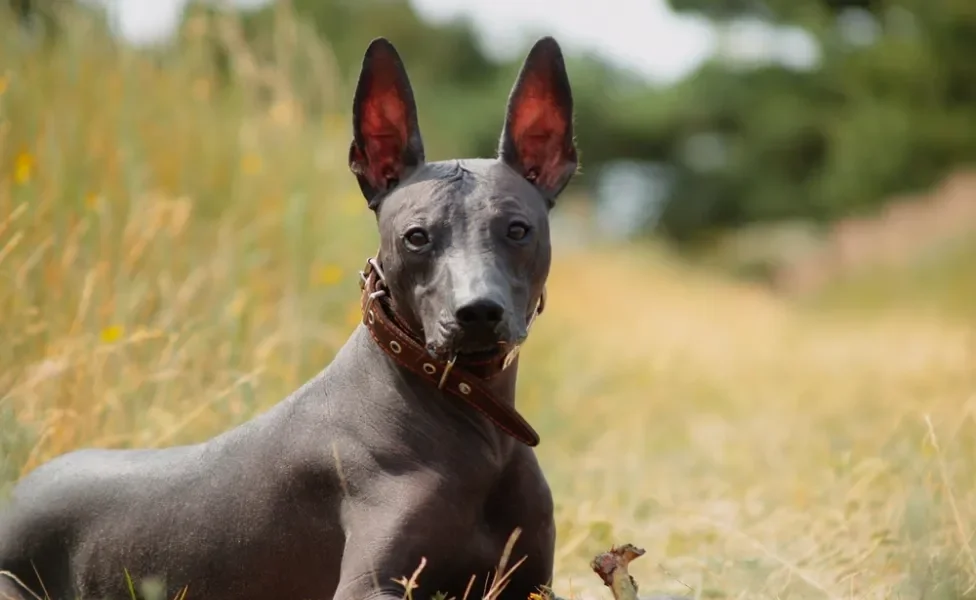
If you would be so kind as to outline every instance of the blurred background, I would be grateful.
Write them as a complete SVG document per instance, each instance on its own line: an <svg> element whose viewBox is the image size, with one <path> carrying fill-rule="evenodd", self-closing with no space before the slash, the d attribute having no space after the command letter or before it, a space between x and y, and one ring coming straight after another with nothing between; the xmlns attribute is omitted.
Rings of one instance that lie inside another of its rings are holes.
<svg viewBox="0 0 976 600"><path fill-rule="evenodd" d="M346 167L352 94L366 45L375 36L387 36L402 54L416 93L428 159L494 155L509 90L528 46L540 35L554 35L563 46L574 94L582 169L553 212L554 253L549 305L522 357L519 406L543 434L539 454L557 499L557 592L565 596L606 597L587 562L609 544L631 542L649 549L633 570L642 587L701 597L972 598L976 583L976 427L976 7L974 0L645 0L479 2L460 0L318 0L211 2L176 0L3 0L0 10L0 491L41 462L77 447L151 447L202 441L267 409L327 364L359 319L356 271L377 245L371 214Z"/></svg>

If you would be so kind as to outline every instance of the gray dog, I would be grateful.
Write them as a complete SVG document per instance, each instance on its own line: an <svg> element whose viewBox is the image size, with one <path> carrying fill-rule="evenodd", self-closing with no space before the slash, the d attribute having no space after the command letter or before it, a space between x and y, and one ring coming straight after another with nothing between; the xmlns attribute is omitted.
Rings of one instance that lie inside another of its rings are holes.
<svg viewBox="0 0 976 600"><path fill-rule="evenodd" d="M526 58L509 99L498 158L426 162L412 89L399 55L389 42L379 37L366 50L353 107L354 136L348 162L379 225L380 250L362 272L363 321L328 367L264 415L201 444L154 450L86 450L69 453L38 468L19 483L0 520L0 595L22 600L34 597L24 588L56 600L129 598L127 578L162 580L167 598L225 600L401 598L404 590L392 580L410 575L426 557L415 599L441 592L461 598L471 583L471 598L483 592L512 532L521 529L511 560L521 560L502 596L523 599L551 581L554 541L552 496L532 450L539 438L514 408L518 350L542 304L550 265L549 210L577 169L571 92L560 47L551 37L538 40Z"/></svg>

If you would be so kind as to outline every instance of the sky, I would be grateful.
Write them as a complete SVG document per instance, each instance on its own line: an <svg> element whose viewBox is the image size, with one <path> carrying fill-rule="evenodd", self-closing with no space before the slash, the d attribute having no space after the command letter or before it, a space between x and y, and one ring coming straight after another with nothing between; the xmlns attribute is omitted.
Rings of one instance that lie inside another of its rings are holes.
<svg viewBox="0 0 976 600"><path fill-rule="evenodd" d="M554 35L567 52L586 51L595 53L624 68L629 68L651 80L664 83L678 79L692 69L710 54L714 45L714 36L709 26L702 21L673 14L662 0L411 0L416 10L427 19L437 22L461 15L472 20L487 51L503 58L524 52L526 39L540 35ZM185 0L104 0L123 35L135 42L153 42L166 39L178 22ZM237 0L236 4L260 4L262 0Z"/></svg>
<svg viewBox="0 0 976 600"><path fill-rule="evenodd" d="M700 18L673 13L664 0L410 0L422 17L435 22L464 16L473 23L486 51L496 56L507 58L524 53L531 39L543 35L554 35L566 52L592 52L657 84L672 83L690 72L720 47L714 27ZM742 62L779 61L795 67L811 66L816 60L816 47L808 37L798 31L776 30L754 23L739 23L723 33L721 51L727 59ZM95 0L105 4L122 34L135 43L163 41L174 31L186 0ZM269 0L231 0L239 6L257 6Z"/></svg>
<svg viewBox="0 0 976 600"><path fill-rule="evenodd" d="M567 51L580 50L594 52L620 66L629 68L654 80L671 81L685 74L710 55L714 44L714 33L704 21L674 14L663 0L411 0L421 15L435 21L461 16L471 18L483 40L486 50L505 58L524 52L526 36L553 35Z"/></svg>

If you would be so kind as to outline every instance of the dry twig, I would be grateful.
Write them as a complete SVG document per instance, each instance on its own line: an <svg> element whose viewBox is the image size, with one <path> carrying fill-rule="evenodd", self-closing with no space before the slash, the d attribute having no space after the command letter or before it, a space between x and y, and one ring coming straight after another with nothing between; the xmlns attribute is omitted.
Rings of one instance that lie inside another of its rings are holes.
<svg viewBox="0 0 976 600"><path fill-rule="evenodd" d="M643 555L646 551L631 544L625 544L620 547L613 547L607 552L602 553L596 556L591 563L591 567L595 572L611 590L616 600L638 600L638 586L636 582L629 574L627 569L630 562L636 558Z"/></svg>
<svg viewBox="0 0 976 600"><path fill-rule="evenodd" d="M601 577L605 585L611 589L615 600L638 600L638 584L628 572L628 565L635 559L643 555L646 551L629 543L619 547L613 547L608 551L597 555L591 563L591 567L596 574ZM654 596L645 600L686 600L679 596Z"/></svg>

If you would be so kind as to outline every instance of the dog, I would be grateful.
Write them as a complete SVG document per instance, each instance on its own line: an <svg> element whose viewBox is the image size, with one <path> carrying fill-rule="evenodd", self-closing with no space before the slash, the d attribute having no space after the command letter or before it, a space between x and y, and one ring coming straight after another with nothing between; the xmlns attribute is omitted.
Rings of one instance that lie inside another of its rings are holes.
<svg viewBox="0 0 976 600"><path fill-rule="evenodd" d="M540 438L514 407L519 348L542 307L551 258L549 212L577 170L572 94L560 46L551 36L539 39L527 54L509 97L497 158L426 162L412 87L397 49L385 38L374 39L366 50L353 103L353 134L348 163L377 222L381 246L361 272L363 320L327 367L288 397L255 419L200 444L158 449L76 450L40 466L18 483L0 519L0 596L21 600L33 597L101 599L130 598L129 583L155 577L168 598L219 600L316 599L361 600L402 598L403 588L393 580L410 575L427 559L412 597L427 598L438 592L457 597L483 591L514 530L520 530L510 556L521 560L500 597L524 599L551 583L555 534L552 495L533 450Z"/></svg>

